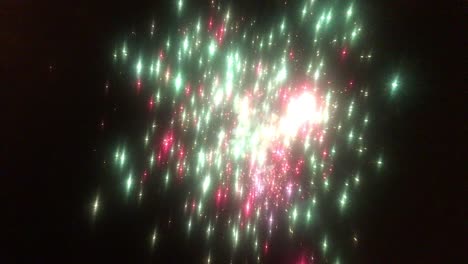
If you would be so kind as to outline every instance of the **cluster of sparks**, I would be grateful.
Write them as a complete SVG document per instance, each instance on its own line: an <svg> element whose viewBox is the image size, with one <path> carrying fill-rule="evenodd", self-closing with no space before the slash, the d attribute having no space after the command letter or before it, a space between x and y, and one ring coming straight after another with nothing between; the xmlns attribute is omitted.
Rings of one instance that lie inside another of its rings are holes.
<svg viewBox="0 0 468 264"><path fill-rule="evenodd" d="M211 2L212 16L181 20L176 31L163 36L153 21L148 38L161 45L149 48L147 52L131 52L129 39L115 50L112 58L116 64L126 67L134 83L135 95L146 101L145 107L153 117L141 135L141 143L137 146L119 145L114 154L115 171L120 174L125 191L142 199L148 180L154 177L163 187L185 185L189 191L182 193L185 203L179 205L186 217L188 234L194 226L205 229L208 239L215 229L220 229L235 247L239 242L251 244L260 261L263 254L267 254L271 236L278 227L279 219L285 220L292 237L297 227L313 225L323 206L343 214L351 201L350 196L359 187L362 164L372 164L377 168L382 166L382 157L369 154L365 136L371 116L367 109L367 102L371 89L365 81L365 73L372 57L370 50L359 44L363 30L353 3L344 3L335 6L306 0L299 10L285 11L285 15L267 29L257 26L257 21L235 16L229 8L223 8L219 3ZM324 232L312 235L318 242L319 253L307 253L307 262L317 254L326 255L329 244L333 243ZM175 4L179 17L184 17L185 1L177 0ZM92 205L93 216L98 212L99 199L98 195ZM158 236L157 229L151 234L151 243L154 247ZM347 158L351 160L343 170L338 160ZM398 78L389 87L392 93L398 88ZM130 153L140 152L144 159L131 158ZM350 245L357 243L357 234L350 237Z"/></svg>

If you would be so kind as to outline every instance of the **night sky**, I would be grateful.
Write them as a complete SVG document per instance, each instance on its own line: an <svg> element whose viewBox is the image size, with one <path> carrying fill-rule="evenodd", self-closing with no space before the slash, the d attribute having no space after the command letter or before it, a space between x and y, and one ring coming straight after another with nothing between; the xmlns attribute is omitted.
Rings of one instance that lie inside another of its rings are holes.
<svg viewBox="0 0 468 264"><path fill-rule="evenodd" d="M173 181L168 188L164 187L165 166L173 166L179 160L170 158L150 175L142 200L138 201L139 184L136 179L131 193L125 193L126 176L121 176L113 157L123 146L135 167L134 174L140 177L145 169L143 141L151 121L156 120L158 128L153 144L155 153L162 148L160 131L174 131L168 125L174 118L171 102L163 98L153 112L147 110L150 77L141 77L143 89L139 86L136 74L138 58L150 54L157 57L168 36L179 36L178 25L189 25L201 18L205 28L210 16L221 18L226 13L210 11L210 1L186 1L181 12L177 12L177 1L91 1L69 4L58 1L10 1L0 4L1 127L0 174L5 180L2 195L4 202L3 247L0 261L4 263L32 262L91 263L208 263L250 263L258 260L269 263L367 263L459 263L466 259L466 210L463 186L458 180L465 176L466 122L465 108L466 86L465 54L466 38L466 3L429 3L425 1L355 1L353 5L365 32L356 50L372 51L372 61L365 70L353 62L342 68L337 64L336 71L356 76L357 85L368 85L372 97L365 104L372 118L365 137L369 154L359 169L355 168L354 155L344 154L332 162L335 175L345 174L349 170L360 171L359 188L349 193L351 202L344 217L335 210L342 191L332 191L332 198L319 200L321 218L310 227L300 224L293 232L288 219L278 215L270 239L265 223L258 221L260 247L256 252L251 245L254 240L241 231L241 239L234 248L232 240L234 228L223 227L228 218L236 219L239 211L249 217L244 205L229 204L221 214L220 227L207 239L207 223L184 211L184 204L204 201L207 219L214 217L214 202L197 194L202 186L215 196L217 186L212 180L202 184L206 178L195 176L185 184ZM281 24L284 12L284 1L224 1L222 7L229 7L234 21L240 17L257 20L256 30L268 37L271 27ZM295 56L299 62L311 48L307 47L307 33L297 30L301 37L295 38L289 59ZM113 55L121 56L123 44L128 43L129 58L125 63L117 62ZM340 50L342 56L356 56L351 44ZM160 40L150 39L149 32L154 20ZM292 216L296 202L278 205ZM305 0L287 4L299 14ZM345 95L335 100L347 110L350 102ZM273 53L264 56L264 66L280 57ZM291 156L310 157L310 152L299 153L291 148ZM167 60L176 60L177 51L167 52ZM324 234L329 237L327 253L323 252ZM395 79L399 85L396 93L389 92ZM193 220L193 232L186 231L189 219ZM181 78L197 80L196 72ZM336 83L350 81L336 74ZM268 192L262 199L270 200L276 192ZM207 105L200 101L193 108L202 109ZM186 145L200 132L186 137ZM300 21L299 16L288 16L289 21ZM345 12L346 2L335 13ZM289 100L305 98L298 93ZM356 98L357 109L365 105ZM306 211L299 210L299 217L305 218ZM216 130L221 124L216 124L206 131ZM313 93L319 106L322 98ZM314 198L311 190L304 200ZM96 198L100 204L93 214ZM271 177L284 177L274 171ZM317 1L326 5L336 1ZM174 38L173 49L180 44ZM334 53L325 50L325 58ZM334 145L345 146L337 139ZM278 131L279 137L284 137L284 131ZM151 244L156 229L157 239Z"/></svg>

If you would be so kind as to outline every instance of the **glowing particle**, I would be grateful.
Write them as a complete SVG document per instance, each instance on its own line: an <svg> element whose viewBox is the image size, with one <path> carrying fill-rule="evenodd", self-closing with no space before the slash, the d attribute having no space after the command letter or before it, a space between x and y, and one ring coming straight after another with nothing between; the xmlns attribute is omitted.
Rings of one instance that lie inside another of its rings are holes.
<svg viewBox="0 0 468 264"><path fill-rule="evenodd" d="M92 207L93 215L94 216L96 216L99 206L99 195L97 195Z"/></svg>
<svg viewBox="0 0 468 264"><path fill-rule="evenodd" d="M276 81L279 82L280 82L284 81L287 77L287 70L285 65L283 65L283 66L278 73L276 77Z"/></svg>
<svg viewBox="0 0 468 264"><path fill-rule="evenodd" d="M132 186L132 175L130 174L127 179L126 184L126 188L127 192L129 192Z"/></svg>
<svg viewBox="0 0 468 264"><path fill-rule="evenodd" d="M183 0L178 0L177 6L178 10L179 13L182 9L183 5Z"/></svg>
<svg viewBox="0 0 468 264"><path fill-rule="evenodd" d="M379 169L380 168L383 166L383 161L381 157L379 157L377 161L377 165Z"/></svg>
<svg viewBox="0 0 468 264"><path fill-rule="evenodd" d="M122 49L122 54L125 58L126 57L128 53L127 54L127 49L125 44Z"/></svg>
<svg viewBox="0 0 468 264"><path fill-rule="evenodd" d="M352 6L350 6L347 11L346 13L346 17L347 19L350 18L353 12L353 10Z"/></svg>
<svg viewBox="0 0 468 264"><path fill-rule="evenodd" d="M399 81L397 76L392 82L391 85L391 94L394 94L397 90L399 86Z"/></svg>
<svg viewBox="0 0 468 264"><path fill-rule="evenodd" d="M215 54L217 46L216 48L216 45L214 41L211 41L211 42L208 48L209 54L211 58L214 54Z"/></svg>
<svg viewBox="0 0 468 264"><path fill-rule="evenodd" d="M207 193L206 192L208 189L210 185L211 179L209 175L207 176L206 176L203 182L203 193Z"/></svg>
<svg viewBox="0 0 468 264"><path fill-rule="evenodd" d="M142 70L142 64L141 60L139 60L136 67L137 73L139 76Z"/></svg>
<svg viewBox="0 0 468 264"><path fill-rule="evenodd" d="M189 46L188 36L187 38L186 36L183 42L183 48L184 52L186 52Z"/></svg>
<svg viewBox="0 0 468 264"><path fill-rule="evenodd" d="M157 232L155 229L154 231L151 238L151 243L153 247L156 243L157 239Z"/></svg>
<svg viewBox="0 0 468 264"><path fill-rule="evenodd" d="M125 162L126 156L125 157L125 153L123 150L122 153L120 155L120 165L123 166Z"/></svg>
<svg viewBox="0 0 468 264"><path fill-rule="evenodd" d="M182 77L180 73L178 73L175 79L175 87L177 92L180 91L180 90L182 86Z"/></svg>
<svg viewBox="0 0 468 264"><path fill-rule="evenodd" d="M340 207L343 208L344 208L345 204L346 206L347 198L347 194L345 193L344 192L340 200Z"/></svg>

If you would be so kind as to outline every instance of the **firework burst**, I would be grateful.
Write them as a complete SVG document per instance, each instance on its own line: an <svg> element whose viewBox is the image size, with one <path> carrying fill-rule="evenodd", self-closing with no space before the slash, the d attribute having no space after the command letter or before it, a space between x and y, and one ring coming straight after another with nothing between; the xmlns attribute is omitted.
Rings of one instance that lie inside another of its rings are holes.
<svg viewBox="0 0 468 264"><path fill-rule="evenodd" d="M237 17L231 10L213 2L207 8L213 10L213 16L188 19L184 15L185 2L180 0L175 5L179 20L176 30L161 36L154 21L147 39L151 46L136 52L128 48L137 45L135 38L130 38L117 48L113 55L114 64L131 80L131 88L149 115L146 131L142 131L141 139L132 144L120 144L115 151L113 174L120 175L124 192L144 200L144 192L153 185L178 188L185 203L174 204L175 209L185 212L188 234L194 228L205 230L208 239L213 232L221 232L235 246L241 242L251 245L259 261L266 255L272 234L284 223L292 236L299 229L312 225L319 225L322 210L336 211L343 215L360 183L362 166L373 164L377 167L383 166L381 157L375 158L366 145L366 132L371 116L367 102L372 90L366 80L372 56L370 50L361 44L364 30L353 4L305 1L298 10L285 4L284 16L266 30L257 26L256 20ZM320 231L310 235L317 247L302 254L298 259L308 262L318 255L326 256L333 242L325 228L318 227ZM151 234L151 245L155 245L160 236L155 229ZM95 198L92 215L96 215L100 201ZM357 242L357 234L352 234L349 243L350 247ZM391 91L395 91L399 81L393 81ZM209 252L208 262L213 258ZM134 158L129 153L138 153Z"/></svg>

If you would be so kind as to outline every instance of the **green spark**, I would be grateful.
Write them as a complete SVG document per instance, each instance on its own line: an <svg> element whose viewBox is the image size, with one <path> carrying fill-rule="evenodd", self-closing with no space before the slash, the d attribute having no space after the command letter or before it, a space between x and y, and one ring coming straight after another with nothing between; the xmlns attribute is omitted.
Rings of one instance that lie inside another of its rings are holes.
<svg viewBox="0 0 468 264"><path fill-rule="evenodd" d="M169 183L169 179L170 175L168 170L165 177L165 183L167 187L168 181Z"/></svg>
<svg viewBox="0 0 468 264"><path fill-rule="evenodd" d="M276 81L279 82L280 82L284 81L287 77L287 70L285 65L283 65L283 66L279 72L278 73L276 77Z"/></svg>
<svg viewBox="0 0 468 264"><path fill-rule="evenodd" d="M139 76L142 70L142 64L141 60L139 60L136 67L137 73Z"/></svg>
<svg viewBox="0 0 468 264"><path fill-rule="evenodd" d="M352 4L348 9L346 13L346 17L347 19L350 18L353 12Z"/></svg>
<svg viewBox="0 0 468 264"><path fill-rule="evenodd" d="M325 189L328 190L329 186L329 182L327 178L324 182Z"/></svg>
<svg viewBox="0 0 468 264"><path fill-rule="evenodd" d="M209 224L207 228L207 232L206 230L207 234L208 239L210 237L211 229L211 224Z"/></svg>
<svg viewBox="0 0 468 264"><path fill-rule="evenodd" d="M343 194L340 200L340 207L343 209L347 202L348 197L346 193L343 193Z"/></svg>
<svg viewBox="0 0 468 264"><path fill-rule="evenodd" d="M198 206L198 210L200 214L201 214L203 206L202 202L200 201L199 205Z"/></svg>
<svg viewBox="0 0 468 264"><path fill-rule="evenodd" d="M160 70L160 60L158 59L156 63L156 67L155 72L156 70L156 75L159 76Z"/></svg>
<svg viewBox="0 0 468 264"><path fill-rule="evenodd" d="M123 150L120 156L120 166L123 166L125 162L126 156L125 157L125 153Z"/></svg>
<svg viewBox="0 0 468 264"><path fill-rule="evenodd" d="M349 143L353 140L354 136L353 130L351 129L348 135L348 141Z"/></svg>
<svg viewBox="0 0 468 264"><path fill-rule="evenodd" d="M351 37L352 40L355 40L353 39L357 36L357 32L355 28L352 32Z"/></svg>
<svg viewBox="0 0 468 264"><path fill-rule="evenodd" d="M391 84L391 94L394 94L397 90L399 86L399 81L398 79L400 78L396 77L395 77Z"/></svg>
<svg viewBox="0 0 468 264"><path fill-rule="evenodd" d="M151 240L152 245L154 246L156 244L157 238L157 233L156 229L153 233Z"/></svg>
<svg viewBox="0 0 468 264"><path fill-rule="evenodd" d="M237 228L233 228L233 232L234 244L237 245L239 236L239 230Z"/></svg>
<svg viewBox="0 0 468 264"><path fill-rule="evenodd" d="M126 188L127 192L129 192L131 188L132 184L132 176L131 173L127 179L126 184Z"/></svg>
<svg viewBox="0 0 468 264"><path fill-rule="evenodd" d="M180 89L182 86L182 77L180 73L178 73L175 79L175 87L177 92L181 90Z"/></svg>
<svg viewBox="0 0 468 264"><path fill-rule="evenodd" d="M314 74L314 80L317 81L319 77L320 71L317 69Z"/></svg>
<svg viewBox="0 0 468 264"><path fill-rule="evenodd" d="M354 105L354 101L352 101L348 109L348 118L350 118L351 117Z"/></svg>
<svg viewBox="0 0 468 264"><path fill-rule="evenodd" d="M186 52L189 46L188 36L187 38L186 36L183 42L183 46L184 52Z"/></svg>
<svg viewBox="0 0 468 264"><path fill-rule="evenodd" d="M216 48L216 43L213 41L212 40L208 48L210 57L211 57L215 54L216 50L217 46Z"/></svg>
<svg viewBox="0 0 468 264"><path fill-rule="evenodd" d="M93 204L93 209L92 207L93 211L93 215L94 217L97 213L99 205L99 195L98 195L95 200Z"/></svg>
<svg viewBox="0 0 468 264"><path fill-rule="evenodd" d="M330 10L327 15L326 20L327 25L331 20L332 16L332 11Z"/></svg>
<svg viewBox="0 0 468 264"><path fill-rule="evenodd" d="M360 179L359 174L356 174L354 178L355 184L358 185L360 181Z"/></svg>
<svg viewBox="0 0 468 264"><path fill-rule="evenodd" d="M323 17L317 22L316 27L316 28L317 33L320 29L322 24L322 19Z"/></svg>
<svg viewBox="0 0 468 264"><path fill-rule="evenodd" d="M203 194L204 192L205 194L208 189L210 185L211 179L209 175L207 176L206 176L203 182L203 187L202 185L203 190Z"/></svg>
<svg viewBox="0 0 468 264"><path fill-rule="evenodd" d="M179 14L182 9L183 5L183 1L181 0L179 0L177 6Z"/></svg>
<svg viewBox="0 0 468 264"><path fill-rule="evenodd" d="M168 40L166 42L166 48L169 49L170 47L170 40L168 37Z"/></svg>
<svg viewBox="0 0 468 264"><path fill-rule="evenodd" d="M377 161L377 165L379 169L380 168L383 166L383 162L382 157L379 157Z"/></svg>
<svg viewBox="0 0 468 264"><path fill-rule="evenodd" d="M125 58L127 55L127 49L125 43L122 49L122 53Z"/></svg>

